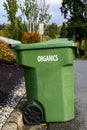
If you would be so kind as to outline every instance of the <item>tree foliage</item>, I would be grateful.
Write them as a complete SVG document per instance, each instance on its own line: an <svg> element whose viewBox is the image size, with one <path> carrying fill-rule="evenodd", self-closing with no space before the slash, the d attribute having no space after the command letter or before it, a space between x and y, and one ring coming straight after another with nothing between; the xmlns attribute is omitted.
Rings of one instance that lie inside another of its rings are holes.
<svg viewBox="0 0 87 130"><path fill-rule="evenodd" d="M11 24L13 22L14 23L16 19L16 14L18 10L17 0L6 0L6 2L4 2L3 6L4 4L4 8L7 12L7 16L9 21L11 21Z"/></svg>
<svg viewBox="0 0 87 130"><path fill-rule="evenodd" d="M17 17L18 7L18 5L17 0L6 0L3 4L5 12L6 10L8 21L10 22L8 28L7 26L8 37L18 40L21 40L22 38L22 37L24 30L24 25L22 25L22 18L21 17Z"/></svg>
<svg viewBox="0 0 87 130"><path fill-rule="evenodd" d="M61 28L60 37L62 38L66 38L68 34L67 33L67 26L64 22Z"/></svg>
<svg viewBox="0 0 87 130"><path fill-rule="evenodd" d="M52 23L51 25L48 25L45 31L45 35L47 35L52 38L56 38L56 37L58 34L58 27L56 23Z"/></svg>
<svg viewBox="0 0 87 130"><path fill-rule="evenodd" d="M36 0L24 0L22 3L22 0L19 0L19 4L20 2L19 7L21 9L22 15L24 19L24 20L26 23L26 25L28 32L33 32L31 31L35 28L34 27L32 24L33 22L34 24L36 20L38 15L38 10L37 5L35 1Z"/></svg>
<svg viewBox="0 0 87 130"><path fill-rule="evenodd" d="M63 0L62 2L61 11L64 16L64 19L65 17L68 21L67 20L68 30L71 30L71 34L72 33L75 40L77 41L77 40L81 41L81 39L84 39L82 38L87 37L86 33L87 31L87 0ZM68 33L70 33L69 31Z"/></svg>
<svg viewBox="0 0 87 130"><path fill-rule="evenodd" d="M49 22L49 21L51 17L48 13L48 9L49 7L48 5L43 7L44 6L39 6L37 2L37 0L6 0L3 4L4 8L5 12L6 10L7 16L9 23L8 28L7 26L6 30L8 33L8 37L13 38L11 39L22 40L22 35L23 37L24 32L28 31L29 32L38 32L38 29L39 23L45 23ZM17 18L17 14L20 9L21 12Z"/></svg>
<svg viewBox="0 0 87 130"><path fill-rule="evenodd" d="M27 27L28 32L35 32L35 26L38 25L40 24L38 23L45 23L49 22L49 21L51 17L47 12L49 7L48 5L42 8L41 6L40 8L36 0L24 0L23 4L22 1L23 0L19 0L20 6L21 11L23 16L25 19L25 20Z"/></svg>
<svg viewBox="0 0 87 130"><path fill-rule="evenodd" d="M17 24L16 14L18 10L17 0L6 0L6 2L4 2L3 7L4 5L4 9L5 9L7 13L8 21L10 21L10 28L9 29L11 30L9 30L11 33L13 37L14 40L17 36L18 32L16 31L18 30L17 27L18 29ZM15 34L16 34L16 35L15 36Z"/></svg>

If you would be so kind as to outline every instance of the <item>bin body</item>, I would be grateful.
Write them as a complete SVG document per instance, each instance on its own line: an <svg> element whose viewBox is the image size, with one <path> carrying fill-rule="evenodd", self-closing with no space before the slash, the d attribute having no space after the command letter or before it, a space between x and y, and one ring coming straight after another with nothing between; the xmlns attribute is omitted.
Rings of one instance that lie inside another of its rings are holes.
<svg viewBox="0 0 87 130"><path fill-rule="evenodd" d="M74 77L73 60L74 56L73 51L73 46L67 41L65 39L65 43L59 40L58 41L53 40L45 43L44 43L29 45L23 45L15 47L15 48L17 55L17 62L21 65L22 65L24 69L24 73L26 88L27 97L28 103L33 104L33 103L40 104L43 109L45 117L45 121L48 122L68 121L74 118Z"/></svg>

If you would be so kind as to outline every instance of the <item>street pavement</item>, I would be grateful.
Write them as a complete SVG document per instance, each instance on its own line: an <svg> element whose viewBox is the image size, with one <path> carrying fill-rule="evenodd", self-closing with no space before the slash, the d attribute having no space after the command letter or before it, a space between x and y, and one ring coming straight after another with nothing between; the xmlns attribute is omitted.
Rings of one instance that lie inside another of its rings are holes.
<svg viewBox="0 0 87 130"><path fill-rule="evenodd" d="M74 120L64 123L49 123L48 126L48 130L87 130L87 60L75 60L74 63L74 67L75 83L75 116Z"/></svg>
<svg viewBox="0 0 87 130"><path fill-rule="evenodd" d="M77 110L79 113L79 119L81 123L82 121L83 126L84 127L79 129L82 130L87 130L87 60L78 60L74 62L75 74L75 98L76 104L75 104L77 108Z"/></svg>

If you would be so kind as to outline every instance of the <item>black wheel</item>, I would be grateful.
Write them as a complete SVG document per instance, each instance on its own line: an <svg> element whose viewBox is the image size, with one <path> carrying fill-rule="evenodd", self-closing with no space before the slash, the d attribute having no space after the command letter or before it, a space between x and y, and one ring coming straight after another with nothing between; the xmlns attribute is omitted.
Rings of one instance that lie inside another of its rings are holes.
<svg viewBox="0 0 87 130"><path fill-rule="evenodd" d="M35 105L28 105L25 109L23 113L23 120L25 124L31 125L35 125L41 123L43 119L43 112L41 108L39 106Z"/></svg>

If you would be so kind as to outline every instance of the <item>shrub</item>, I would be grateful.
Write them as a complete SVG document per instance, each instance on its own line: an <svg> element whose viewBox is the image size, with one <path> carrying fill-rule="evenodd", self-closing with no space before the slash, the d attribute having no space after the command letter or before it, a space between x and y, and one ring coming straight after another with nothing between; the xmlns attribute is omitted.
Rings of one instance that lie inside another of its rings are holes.
<svg viewBox="0 0 87 130"><path fill-rule="evenodd" d="M85 40L82 40L81 45L78 41L77 43L78 51L78 56L81 58L87 58L87 39L83 39Z"/></svg>
<svg viewBox="0 0 87 130"><path fill-rule="evenodd" d="M40 34L33 33L25 32L23 36L22 41L24 44L29 43L35 43L40 42Z"/></svg>
<svg viewBox="0 0 87 130"><path fill-rule="evenodd" d="M16 58L15 54L13 52L9 47L9 44L6 42L2 40L0 40L0 61L2 62L11 64L11 63L15 62Z"/></svg>
<svg viewBox="0 0 87 130"><path fill-rule="evenodd" d="M82 45L83 51L84 49L84 54L85 56L83 57L87 58L87 39L86 39L84 40L83 40Z"/></svg>

